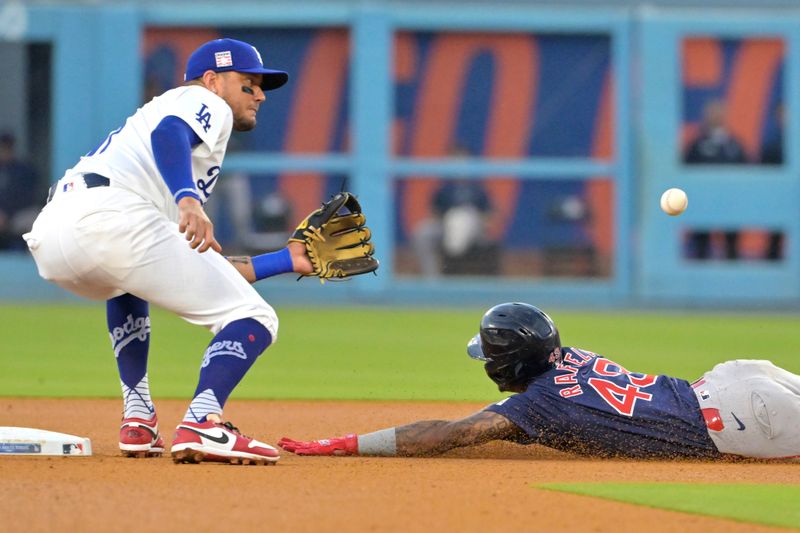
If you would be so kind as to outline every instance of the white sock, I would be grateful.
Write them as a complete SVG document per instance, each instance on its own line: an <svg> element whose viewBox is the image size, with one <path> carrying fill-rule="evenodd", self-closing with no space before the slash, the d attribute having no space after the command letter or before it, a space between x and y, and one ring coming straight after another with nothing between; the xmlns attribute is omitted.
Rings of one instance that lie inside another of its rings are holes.
<svg viewBox="0 0 800 533"><path fill-rule="evenodd" d="M204 420L210 414L222 414L222 409L214 393L211 389L206 389L193 399L184 417L184 421L199 423Z"/></svg>
<svg viewBox="0 0 800 533"><path fill-rule="evenodd" d="M124 405L124 411L123 418L141 418L147 420L151 420L155 415L155 409L150 396L148 377L146 373L134 388L130 388L121 381Z"/></svg>

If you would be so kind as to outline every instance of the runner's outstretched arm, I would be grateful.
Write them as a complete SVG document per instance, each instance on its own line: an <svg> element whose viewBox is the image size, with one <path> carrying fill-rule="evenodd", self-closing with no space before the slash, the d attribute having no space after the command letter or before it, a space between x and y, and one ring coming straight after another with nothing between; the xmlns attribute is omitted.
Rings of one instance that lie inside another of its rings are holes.
<svg viewBox="0 0 800 533"><path fill-rule="evenodd" d="M468 417L454 421L438 420L419 421L407 425L385 429L362 435L349 434L344 437L309 441L298 441L284 437L277 444L287 451L300 455L367 455L390 456L428 456L440 454L451 449L481 444L495 440L508 439L521 433L521 429L506 418L494 412L483 410Z"/></svg>

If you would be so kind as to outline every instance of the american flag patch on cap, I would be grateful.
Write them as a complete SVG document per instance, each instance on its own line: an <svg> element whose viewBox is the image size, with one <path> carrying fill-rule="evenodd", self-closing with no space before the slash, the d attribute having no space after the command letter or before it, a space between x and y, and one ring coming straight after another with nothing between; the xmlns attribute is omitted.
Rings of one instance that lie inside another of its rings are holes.
<svg viewBox="0 0 800 533"><path fill-rule="evenodd" d="M221 51L215 53L215 62L217 68L225 67L229 67L233 65L231 53L230 51Z"/></svg>

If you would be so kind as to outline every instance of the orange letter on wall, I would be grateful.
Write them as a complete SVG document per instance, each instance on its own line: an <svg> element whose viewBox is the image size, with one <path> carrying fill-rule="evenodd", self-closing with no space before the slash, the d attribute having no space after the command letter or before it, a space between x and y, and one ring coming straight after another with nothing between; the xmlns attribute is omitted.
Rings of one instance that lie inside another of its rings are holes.
<svg viewBox="0 0 800 533"><path fill-rule="evenodd" d="M340 104L348 67L349 37L345 30L323 30L318 33L310 46L297 78L297 87L288 125L286 151L290 153L327 153L331 147L336 119L342 111ZM279 188L282 194L298 213L307 213L318 207L324 194L325 183L323 174L317 172L286 173L280 177Z"/></svg>
<svg viewBox="0 0 800 533"><path fill-rule="evenodd" d="M538 53L534 37L525 35L475 34L441 34L432 46L422 81L412 125L413 133L411 155L415 157L444 157L455 142L453 133L456 126L468 68L477 55L485 51L491 52L496 63L494 85L491 101L487 105L490 115L486 133L484 154L491 157L516 158L524 157L532 128L532 108L536 98L538 74ZM431 199L438 185L434 178L416 179L409 183L402 207L403 222L407 231L413 231L416 224L429 216ZM514 212L519 184L515 179L496 180L487 181L487 188L497 212L497 222L494 231L496 237L502 235Z"/></svg>

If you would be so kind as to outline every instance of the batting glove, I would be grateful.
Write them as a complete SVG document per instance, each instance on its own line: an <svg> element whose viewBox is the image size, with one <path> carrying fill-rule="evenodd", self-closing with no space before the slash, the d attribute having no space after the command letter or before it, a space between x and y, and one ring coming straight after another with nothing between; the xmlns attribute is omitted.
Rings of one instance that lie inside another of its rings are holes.
<svg viewBox="0 0 800 533"><path fill-rule="evenodd" d="M344 437L311 441L297 441L284 437L278 442L278 446L285 450L301 456L315 455L322 456L337 456L358 455L358 439L356 434L349 434Z"/></svg>

